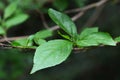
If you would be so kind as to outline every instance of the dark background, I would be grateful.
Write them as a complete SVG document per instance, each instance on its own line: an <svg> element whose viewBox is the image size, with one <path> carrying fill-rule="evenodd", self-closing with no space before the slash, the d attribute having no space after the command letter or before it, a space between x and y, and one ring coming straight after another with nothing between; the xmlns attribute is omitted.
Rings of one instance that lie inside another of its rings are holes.
<svg viewBox="0 0 120 80"><path fill-rule="evenodd" d="M34 55L35 50L17 49L10 49L1 47L0 50L0 80L120 80L120 44L119 44L115 47L111 47L107 46L103 47L99 47L86 51L77 52L77 53L73 51L67 60L61 64L54 67L49 68L41 70L31 75L29 74L33 64L32 60ZM43 4L39 1L43 1L41 0L25 0L21 0L21 4L19 4L20 8L26 13L30 15L30 18L25 22L10 29L9 28L8 35L9 37L20 36L29 35L34 33L40 30L45 29L39 14L36 10L37 9L43 13L49 26L51 26L55 25L48 16L46 10L51 7L60 10L60 9L55 6L54 5L55 0L46 0ZM91 26L95 27L97 26L99 27L101 32L102 31L109 32L114 37L116 37L120 35L120 2L116 0L109 0L105 5L100 15L93 25ZM75 8L83 7L92 3L99 1L100 0L66 0L68 5L66 9L64 10L63 11ZM75 22L79 32L83 27L83 26L91 15L94 13L94 9L90 9L79 19ZM3 11L6 6L10 3L16 0L1 0L0 3L0 12L2 16L3 12ZM55 34L54 34L51 39L54 38L58 38L58 35L55 30ZM82 1L83 4L78 4L79 1ZM68 16L72 16L76 13L72 13ZM65 0L60 0L63 1ZM26 5L25 2L25 1L26 1ZM39 2L35 2L36 1L37 1ZM38 5L37 7L35 6Z"/></svg>

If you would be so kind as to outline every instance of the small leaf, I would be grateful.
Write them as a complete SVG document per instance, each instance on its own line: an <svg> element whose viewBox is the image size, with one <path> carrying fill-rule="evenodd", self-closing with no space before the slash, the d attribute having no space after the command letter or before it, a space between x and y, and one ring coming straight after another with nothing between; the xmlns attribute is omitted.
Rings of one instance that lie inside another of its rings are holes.
<svg viewBox="0 0 120 80"><path fill-rule="evenodd" d="M35 38L36 38L39 39L37 38L44 39L48 37L52 36L53 32L50 30L43 30L38 32L37 32L34 37Z"/></svg>
<svg viewBox="0 0 120 80"><path fill-rule="evenodd" d="M66 0L55 0L53 4L53 6L57 9L61 11L65 10L68 6L68 1ZM62 6L61 7L61 5L62 5Z"/></svg>
<svg viewBox="0 0 120 80"><path fill-rule="evenodd" d="M77 41L77 45L80 47L94 46L97 46L101 44L105 45L109 45L114 46L116 45L116 43L108 33L100 32L97 32L90 34L87 36Z"/></svg>
<svg viewBox="0 0 120 80"><path fill-rule="evenodd" d="M0 35L2 35L6 33L4 29L3 30L2 26L0 26Z"/></svg>
<svg viewBox="0 0 120 80"><path fill-rule="evenodd" d="M58 30L58 34L62 36L62 37L71 41L71 39L69 35L65 35L63 34L59 31Z"/></svg>
<svg viewBox="0 0 120 80"><path fill-rule="evenodd" d="M35 36L32 35L27 38L19 39L12 42L11 45L16 47L27 48L35 48L35 46L33 46L33 37Z"/></svg>
<svg viewBox="0 0 120 80"><path fill-rule="evenodd" d="M35 43L38 45L44 44L46 41L47 40L41 39L34 39Z"/></svg>
<svg viewBox="0 0 120 80"><path fill-rule="evenodd" d="M17 8L17 4L13 2L13 4L12 2L9 6L8 4L8 8L7 6L4 12L4 19L8 18L9 17L14 13Z"/></svg>
<svg viewBox="0 0 120 80"><path fill-rule="evenodd" d="M16 15L16 16L12 18L7 20L5 23L5 24L7 28L7 29L14 26L22 23L27 20L29 16L26 14L18 14L20 15Z"/></svg>
<svg viewBox="0 0 120 80"><path fill-rule="evenodd" d="M79 38L81 38L81 39L91 34L91 33L98 32L98 27L93 27L95 28L85 28L80 34Z"/></svg>
<svg viewBox="0 0 120 80"><path fill-rule="evenodd" d="M115 40L116 42L120 42L120 36L118 37L116 37Z"/></svg>
<svg viewBox="0 0 120 80"><path fill-rule="evenodd" d="M74 37L76 37L77 33L76 27L72 20L65 14L59 12L53 9L49 9L48 12L49 15L52 20L59 26L67 33L71 36Z"/></svg>
<svg viewBox="0 0 120 80"><path fill-rule="evenodd" d="M31 74L39 70L50 67L57 65L61 63L66 60L68 56L69 56L72 49L72 43L66 40L51 40L53 41L48 41L48 42L43 44L37 48L35 53L34 60L34 64L32 69Z"/></svg>
<svg viewBox="0 0 120 80"><path fill-rule="evenodd" d="M43 30L38 32L34 35L34 39L35 43L39 45L43 42L43 43L46 42L44 39L49 37L53 35L53 32L50 30Z"/></svg>

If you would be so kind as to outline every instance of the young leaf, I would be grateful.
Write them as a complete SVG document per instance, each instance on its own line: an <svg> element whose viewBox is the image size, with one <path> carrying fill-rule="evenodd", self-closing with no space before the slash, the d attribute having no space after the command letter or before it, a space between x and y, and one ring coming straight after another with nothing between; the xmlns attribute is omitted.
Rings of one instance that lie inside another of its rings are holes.
<svg viewBox="0 0 120 80"><path fill-rule="evenodd" d="M15 2L11 3L9 6L8 4L8 8L7 6L4 12L4 19L5 19L9 17L14 13L17 8L17 4Z"/></svg>
<svg viewBox="0 0 120 80"><path fill-rule="evenodd" d="M82 39L83 38L91 34L91 33L98 32L98 27L93 27L95 28L85 28L81 33L79 37L80 38Z"/></svg>
<svg viewBox="0 0 120 80"><path fill-rule="evenodd" d="M36 39L40 39L38 38L43 39L44 39L48 37L52 36L53 32L50 30L44 30L37 32L34 37Z"/></svg>
<svg viewBox="0 0 120 80"><path fill-rule="evenodd" d="M72 49L72 43L66 40L53 40L51 41L47 41L49 42L40 45L36 50L34 58L34 64L32 69L31 74L39 70L50 67L57 65L61 63L66 60L67 57L69 56Z"/></svg>
<svg viewBox="0 0 120 80"><path fill-rule="evenodd" d="M0 26L0 35L1 35L5 34L5 30Z"/></svg>
<svg viewBox="0 0 120 80"><path fill-rule="evenodd" d="M66 15L57 11L53 9L49 9L48 12L49 15L52 20L59 26L67 33L71 36L74 37L76 37L77 33L76 27L72 20Z"/></svg>
<svg viewBox="0 0 120 80"><path fill-rule="evenodd" d="M17 15L14 17L10 19L8 19L5 23L5 27L6 25L7 29L16 25L20 24L28 19L29 16L26 14L21 14Z"/></svg>
<svg viewBox="0 0 120 80"><path fill-rule="evenodd" d="M120 36L118 37L116 37L115 40L116 42L120 42Z"/></svg>
<svg viewBox="0 0 120 80"><path fill-rule="evenodd" d="M71 39L69 35L65 35L63 34L59 31L58 30L58 34L62 36L62 37L71 41Z"/></svg>
<svg viewBox="0 0 120 80"><path fill-rule="evenodd" d="M116 45L116 43L108 33L100 32L97 32L90 34L87 36L77 41L77 45L80 47L94 46L97 46L101 44L105 45L109 45L114 46Z"/></svg>
<svg viewBox="0 0 120 80"><path fill-rule="evenodd" d="M41 43L45 43L46 41L44 39L53 35L53 32L50 30L44 30L37 32L34 36L34 40L36 44L40 45Z"/></svg>
<svg viewBox="0 0 120 80"><path fill-rule="evenodd" d="M34 35L32 35L27 38L19 39L12 42L11 45L16 47L27 48L35 48L35 46L33 46L33 39Z"/></svg>

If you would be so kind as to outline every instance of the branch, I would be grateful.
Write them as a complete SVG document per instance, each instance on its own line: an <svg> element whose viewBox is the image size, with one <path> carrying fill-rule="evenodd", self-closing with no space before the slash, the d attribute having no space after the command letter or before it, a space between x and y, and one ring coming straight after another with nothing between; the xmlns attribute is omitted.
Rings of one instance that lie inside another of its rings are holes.
<svg viewBox="0 0 120 80"><path fill-rule="evenodd" d="M66 13L76 12L80 12L78 13L74 16L71 18L74 22L75 21L81 17L85 12L86 11L93 8L97 7L107 2L109 0L100 0L99 2L93 3L82 8L74 9L66 11ZM7 38L8 41L10 41L23 38L27 38L29 36L22 36L18 37L15 37ZM53 31L54 31L60 28L58 27L60 26L54 26L49 29ZM3 38L4 39L0 39L0 42L5 42L7 40Z"/></svg>
<svg viewBox="0 0 120 80"><path fill-rule="evenodd" d="M49 27L46 21L44 14L37 9L35 10L39 13L43 24L46 29L49 29Z"/></svg>
<svg viewBox="0 0 120 80"><path fill-rule="evenodd" d="M88 26L86 27L90 26L89 27L93 25L96 21L100 15L105 5L103 5L96 7L96 8L94 12L87 21L85 25L84 26L84 27Z"/></svg>
<svg viewBox="0 0 120 80"><path fill-rule="evenodd" d="M19 37L11 37L6 39L9 41L11 41L19 39L26 38L30 36L21 36ZM0 42L5 42L7 40L4 38L2 39L0 39Z"/></svg>
<svg viewBox="0 0 120 80"><path fill-rule="evenodd" d="M109 0L101 0L95 3L90 4L82 8L78 8L65 11L65 13L73 13L77 12L84 11L97 7L107 2Z"/></svg>

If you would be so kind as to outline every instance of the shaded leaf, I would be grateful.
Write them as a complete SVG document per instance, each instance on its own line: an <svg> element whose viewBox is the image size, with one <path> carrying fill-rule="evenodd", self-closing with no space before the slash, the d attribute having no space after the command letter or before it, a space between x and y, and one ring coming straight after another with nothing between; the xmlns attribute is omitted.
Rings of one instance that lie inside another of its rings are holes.
<svg viewBox="0 0 120 80"><path fill-rule="evenodd" d="M59 26L67 33L71 36L74 37L76 37L77 33L76 27L72 20L65 14L64 14L53 9L49 9L48 12L49 15L52 20Z"/></svg>
<svg viewBox="0 0 120 80"><path fill-rule="evenodd" d="M14 26L22 23L27 20L29 16L26 14L18 14L20 15L16 15L16 16L12 18L7 20L5 23L5 24L7 28L7 29Z"/></svg>
<svg viewBox="0 0 120 80"><path fill-rule="evenodd" d="M57 9L61 11L65 10L68 6L68 0L55 0L53 4L53 6ZM61 5L62 5L62 6L61 7Z"/></svg>
<svg viewBox="0 0 120 80"><path fill-rule="evenodd" d="M116 43L108 33L100 32L97 32L90 34L87 36L77 41L77 45L80 47L94 46L97 46L101 44L105 45L109 45L114 46L116 45Z"/></svg>
<svg viewBox="0 0 120 80"><path fill-rule="evenodd" d="M31 74L39 70L50 67L57 65L61 63L66 60L67 57L69 56L72 49L72 43L68 41L64 40L52 40L46 43L40 45L42 46L39 46L36 50L34 58L34 64L32 69Z"/></svg>
<svg viewBox="0 0 120 80"><path fill-rule="evenodd" d="M17 8L17 4L14 2L12 3L6 7L5 11L4 12L4 19L8 18L9 17L14 13Z"/></svg>
<svg viewBox="0 0 120 80"><path fill-rule="evenodd" d="M87 0L75 0L75 4L76 3L78 7L83 7L85 4Z"/></svg>

